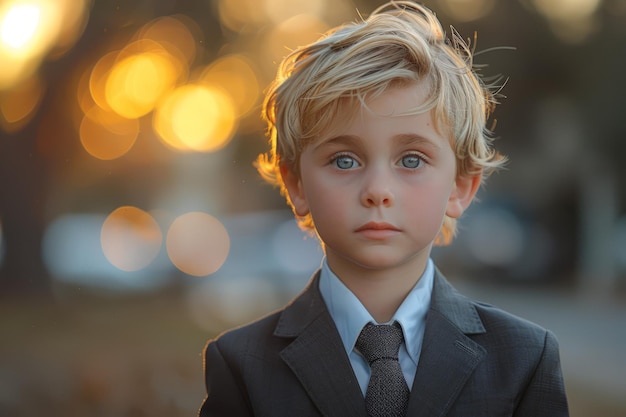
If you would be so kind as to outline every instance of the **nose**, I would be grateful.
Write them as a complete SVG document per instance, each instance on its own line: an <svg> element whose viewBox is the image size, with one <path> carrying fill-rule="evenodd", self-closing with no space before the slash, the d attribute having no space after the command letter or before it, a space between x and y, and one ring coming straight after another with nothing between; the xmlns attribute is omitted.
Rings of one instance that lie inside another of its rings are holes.
<svg viewBox="0 0 626 417"><path fill-rule="evenodd" d="M364 179L361 195L361 203L366 207L388 207L394 205L394 195L392 191L392 181L389 173L385 173L384 170L376 169L378 170L372 170Z"/></svg>

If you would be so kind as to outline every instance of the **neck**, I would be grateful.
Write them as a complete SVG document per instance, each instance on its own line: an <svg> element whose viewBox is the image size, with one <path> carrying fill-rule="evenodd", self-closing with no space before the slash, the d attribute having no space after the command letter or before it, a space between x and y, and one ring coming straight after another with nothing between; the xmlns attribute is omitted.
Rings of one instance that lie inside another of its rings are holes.
<svg viewBox="0 0 626 417"><path fill-rule="evenodd" d="M385 323L391 320L393 316L408 294L420 279L426 267L427 259L416 259L410 262L390 268L378 269L372 269L356 266L327 255L328 265L333 272L355 295L378 323Z"/></svg>

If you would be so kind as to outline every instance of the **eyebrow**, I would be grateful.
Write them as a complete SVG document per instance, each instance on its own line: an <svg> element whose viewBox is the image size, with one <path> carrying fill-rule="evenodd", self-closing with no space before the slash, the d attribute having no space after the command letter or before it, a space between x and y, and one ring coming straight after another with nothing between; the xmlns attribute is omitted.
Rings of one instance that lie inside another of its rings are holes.
<svg viewBox="0 0 626 417"><path fill-rule="evenodd" d="M418 143L421 144L425 144L430 146L436 149L441 149L442 145L436 140L432 138L412 133L404 134L395 135L392 139L396 141L402 145L409 145Z"/></svg>
<svg viewBox="0 0 626 417"><path fill-rule="evenodd" d="M400 145L424 144L438 150L443 146L435 140L415 133L396 134L390 139ZM314 148L317 149L324 146L331 145L349 145L358 144L361 140L359 136L351 135L339 135L325 139L324 139L319 142L314 144Z"/></svg>
<svg viewBox="0 0 626 417"><path fill-rule="evenodd" d="M323 139L313 144L315 149L325 146L338 144L339 145L359 143L360 139L358 136L350 135L340 135L332 137L325 139Z"/></svg>

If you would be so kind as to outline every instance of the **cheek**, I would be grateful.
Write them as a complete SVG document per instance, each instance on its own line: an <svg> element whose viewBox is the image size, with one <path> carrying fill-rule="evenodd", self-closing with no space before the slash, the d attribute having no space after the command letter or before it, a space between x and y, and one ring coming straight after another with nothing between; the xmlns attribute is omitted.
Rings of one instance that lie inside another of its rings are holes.
<svg viewBox="0 0 626 417"><path fill-rule="evenodd" d="M346 195L335 187L329 185L318 179L316 179L305 184L304 191L307 200L313 217L317 217L322 218L326 216L331 216L333 212L339 210L346 205Z"/></svg>
<svg viewBox="0 0 626 417"><path fill-rule="evenodd" d="M328 237L339 230L343 230L354 222L355 204L353 203L354 195L338 187L323 187L311 191L316 194L310 198L310 207L313 220L317 230L320 235Z"/></svg>
<svg viewBox="0 0 626 417"><path fill-rule="evenodd" d="M347 203L345 194L344 194L323 189L321 190L315 190L310 196L309 200L311 213L314 219L317 218L327 222L337 221L343 217L343 212L346 211Z"/></svg>
<svg viewBox="0 0 626 417"><path fill-rule="evenodd" d="M405 191L406 196L405 201L407 206L405 210L409 213L414 213L420 216L436 217L445 215L448 199L450 195L450 187L443 184L430 184L419 188L419 190L414 189Z"/></svg>

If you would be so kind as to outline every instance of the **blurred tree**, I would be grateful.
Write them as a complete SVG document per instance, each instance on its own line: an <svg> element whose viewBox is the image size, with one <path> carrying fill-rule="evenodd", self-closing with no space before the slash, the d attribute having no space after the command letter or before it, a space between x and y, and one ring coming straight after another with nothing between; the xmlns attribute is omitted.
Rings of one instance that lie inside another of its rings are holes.
<svg viewBox="0 0 626 417"><path fill-rule="evenodd" d="M51 288L51 278L42 258L42 240L47 223L47 189L54 174L53 169L55 161L49 157L69 159L72 142L62 135L50 139L56 151L45 156L41 151L40 136L54 135L55 131L64 130L62 124L68 121L58 115L67 109L58 109L59 98L65 95L63 90L74 67L84 53L112 34L108 32L113 28L131 24L136 19L149 16L151 12L147 6L152 2L135 2L133 10L120 10L120 5L109 5L104 2L96 2L91 19L80 39L73 49L60 59L45 62L38 72L44 86L43 98L34 115L26 126L14 132L10 132L0 129L0 217L2 236L3 259L0 265L0 295L28 294L49 295ZM50 132L41 132L42 127L52 128ZM52 124L41 122L55 119Z"/></svg>
<svg viewBox="0 0 626 417"><path fill-rule="evenodd" d="M11 296L15 294L28 294L51 295L51 276L44 263L42 255L42 241L48 221L50 188L71 160L76 159L80 141L71 121L68 109L75 105L68 102L76 100L75 93L68 94L68 85L75 85L76 68L84 63L86 57L94 58L94 54L105 53L112 39L129 38L136 29L157 16L163 16L180 13L201 18L209 46L213 53L221 47L220 31L211 2L190 0L186 1L139 0L131 2L92 2L89 19L83 32L72 49L60 58L44 62L38 72L44 86L43 97L33 116L26 126L12 132L0 128L0 226L2 242L0 247L3 251L0 264L0 296ZM118 184L129 184L128 178L122 174L113 187L122 195L128 190ZM139 181L154 186L149 170L142 170ZM82 198L93 200L103 190L95 190ZM83 206L97 205L102 201L81 202ZM71 175L83 176L84 172L75 172ZM103 167L94 160L92 166Z"/></svg>
<svg viewBox="0 0 626 417"><path fill-rule="evenodd" d="M18 292L43 293L48 292L50 279L41 256L41 243L45 226L44 213L45 198L44 187L44 180L46 172L45 163L36 149L36 140L38 124L42 112L40 112L27 127L16 133L10 134L0 130L0 218L2 222L3 250L3 261L0 267L0 294L6 295Z"/></svg>

